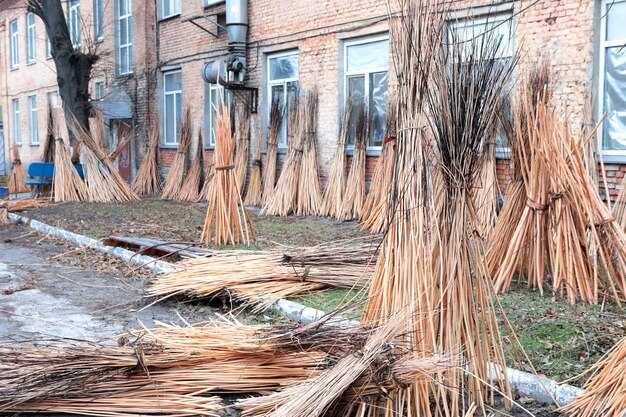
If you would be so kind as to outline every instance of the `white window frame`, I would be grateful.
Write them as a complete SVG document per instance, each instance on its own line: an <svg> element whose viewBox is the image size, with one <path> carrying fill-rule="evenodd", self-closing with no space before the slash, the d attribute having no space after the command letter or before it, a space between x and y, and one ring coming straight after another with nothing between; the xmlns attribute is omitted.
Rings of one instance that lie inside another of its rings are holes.
<svg viewBox="0 0 626 417"><path fill-rule="evenodd" d="M179 135L180 133L178 127L175 131L176 133L175 142L168 142L167 139L167 102L167 98L170 94L174 96L174 115L173 119L175 122L178 118L176 105L176 95L180 95L182 104L182 85L180 90L174 90L170 91L166 90L166 76L174 74L181 74L181 84L182 82L182 69L177 69L173 70L166 71L162 73L163 93L163 139L162 144L165 146L177 146L179 142ZM181 113L183 110L181 107Z"/></svg>
<svg viewBox="0 0 626 417"><path fill-rule="evenodd" d="M75 48L79 48L81 44L81 25L80 4L80 0L68 0L68 10L67 12L68 16L67 20L68 24L68 28L73 47Z"/></svg>
<svg viewBox="0 0 626 417"><path fill-rule="evenodd" d="M93 17L94 39L98 42L102 42L104 39L104 5L103 0L93 0Z"/></svg>
<svg viewBox="0 0 626 417"><path fill-rule="evenodd" d="M132 52L133 40L132 2L133 0L116 0L117 4L117 45L118 75L127 75L133 73L133 50ZM121 35L121 31L120 29L122 25L126 25L126 32L129 36L130 42L126 43L122 43ZM121 9L120 5L122 1L126 3L126 14L122 15L120 13ZM127 68L122 68L122 56L126 55Z"/></svg>
<svg viewBox="0 0 626 417"><path fill-rule="evenodd" d="M181 14L182 6L181 4L182 0L160 0L160 19L167 19L171 17L177 16ZM170 12L169 14L165 14L166 6L166 2L169 6ZM177 10L174 6L178 5Z"/></svg>
<svg viewBox="0 0 626 417"><path fill-rule="evenodd" d="M28 122L29 140L31 145L39 145L39 135L38 118L37 95L33 94L27 96L28 112Z"/></svg>
<svg viewBox="0 0 626 417"><path fill-rule="evenodd" d="M22 145L21 126L21 119L20 102L19 98L17 98L12 100L12 126L13 140L16 145Z"/></svg>
<svg viewBox="0 0 626 417"><path fill-rule="evenodd" d="M224 2L226 0L204 0L204 7L207 7L219 4Z"/></svg>
<svg viewBox="0 0 626 417"><path fill-rule="evenodd" d="M383 35L372 36L365 38L361 38L354 40L347 40L343 42L343 67L344 71L343 84L343 90L344 104L346 99L348 96L348 78L351 76L364 76L364 91L367 96L366 102L366 106L369 106L369 97L370 75L374 73L387 72L389 78L389 65L386 67L371 68L364 70L358 70L348 71L348 48L351 46L366 44L385 40L389 43L389 34L385 34ZM368 136L367 141L366 150L375 153L382 151L382 146L370 146ZM353 152L354 148L354 144L347 144L346 148L349 152ZM366 114L368 114L369 107L366 107ZM349 109L343 109L347 111Z"/></svg>
<svg viewBox="0 0 626 417"><path fill-rule="evenodd" d="M213 105L218 103L212 103L213 92L216 91L218 92L217 97L220 93L226 102L226 106L230 108L233 99L231 93L226 90L223 85L210 83L208 87L208 115L206 115L207 119L207 123L204 127L209 130L206 133L207 139L206 144L206 148L211 149L215 148L215 137L213 134L215 126L215 122L214 118L215 114L213 110Z"/></svg>
<svg viewBox="0 0 626 417"><path fill-rule="evenodd" d="M51 59L52 57L52 47L50 39L48 34L46 30L45 34L46 50L46 59Z"/></svg>
<svg viewBox="0 0 626 417"><path fill-rule="evenodd" d="M607 6L625 2L626 0L602 0L601 9L600 37L599 64L599 72L598 99L596 121L601 120L604 115L605 97L604 98L605 88L605 71L606 49L614 47L621 47L626 43L626 39L615 40L611 41L606 41L607 29L607 21L608 17L607 10ZM622 162L626 161L626 150L612 150L604 149L604 128L601 126L598 130L600 140L602 155L608 157L609 162L613 161Z"/></svg>
<svg viewBox="0 0 626 417"><path fill-rule="evenodd" d="M93 100L97 100L99 101L104 99L105 93L105 85L103 80L96 80L95 82L94 80L93 92L93 96L94 94Z"/></svg>
<svg viewBox="0 0 626 417"><path fill-rule="evenodd" d="M286 150L288 146L287 142L288 136L287 127L288 113L289 109L287 84L293 82L300 83L299 77L300 71L300 55L299 50L289 50L289 51L267 54L267 59L266 63L267 67L267 72L266 76L268 101L267 102L267 116L266 118L267 126L269 126L269 116L273 99L272 87L282 85L283 87L285 102L283 102L285 118L282 125L277 148L282 151ZM283 79L271 80L271 75L270 60L276 58L284 57L287 56L298 56L298 66L297 77L285 78Z"/></svg>
<svg viewBox="0 0 626 417"><path fill-rule="evenodd" d="M35 64L37 59L36 54L36 34L35 15L30 12L26 14L26 41L27 51L26 55L27 59L27 64Z"/></svg>
<svg viewBox="0 0 626 417"><path fill-rule="evenodd" d="M17 19L13 19L9 24L10 42L10 52L11 62L10 69L14 70L15 69L19 68L19 27Z"/></svg>

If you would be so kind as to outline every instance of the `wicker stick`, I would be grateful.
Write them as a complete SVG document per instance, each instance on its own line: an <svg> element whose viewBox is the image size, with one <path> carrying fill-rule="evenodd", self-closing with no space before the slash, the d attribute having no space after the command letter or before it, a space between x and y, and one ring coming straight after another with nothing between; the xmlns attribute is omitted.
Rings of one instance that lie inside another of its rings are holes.
<svg viewBox="0 0 626 417"><path fill-rule="evenodd" d="M365 201L365 192L366 149L367 135L367 119L364 106L361 105L356 123L354 150L350 170L346 184L346 193L343 200L341 212L338 219L344 221L358 219Z"/></svg>
<svg viewBox="0 0 626 417"><path fill-rule="evenodd" d="M346 146L350 118L350 114L348 110L349 107L347 103L342 118L341 129L338 136L334 159L330 174L324 194L321 214L333 218L338 218L340 214L344 196L345 188Z"/></svg>
<svg viewBox="0 0 626 417"><path fill-rule="evenodd" d="M263 204L267 204L274 192L276 180L278 149L278 142L284 118L284 104L279 99L275 98L272 102L270 111L268 136L267 140L266 159L263 181Z"/></svg>
<svg viewBox="0 0 626 417"><path fill-rule="evenodd" d="M181 120L179 140L178 148L163 188L162 199L176 200L182 188L187 168L187 157L188 149L191 143L193 134L192 130L191 111L189 107L187 107Z"/></svg>
<svg viewBox="0 0 626 417"><path fill-rule="evenodd" d="M254 158L252 162L252 170L249 184L245 200L246 205L257 206L261 206L263 199L263 183L262 185L263 174L261 154L262 150L262 135L258 135L255 148Z"/></svg>
<svg viewBox="0 0 626 417"><path fill-rule="evenodd" d="M86 186L73 165L71 161L69 153L65 146L63 139L57 137L55 147L55 155L54 159L55 163L53 190L53 198L55 202L64 202L68 201L75 202L88 200L88 191Z"/></svg>
<svg viewBox="0 0 626 417"><path fill-rule="evenodd" d="M317 131L318 95L317 90L312 90L307 96L304 101L304 134L302 148L302 159L297 190L297 202L295 213L300 216L315 215L319 215L322 203L322 194L319 179L316 142L317 140Z"/></svg>
<svg viewBox="0 0 626 417"><path fill-rule="evenodd" d="M194 159L183 183L183 186L177 197L178 201L194 202L199 200L203 176L203 141L201 132L199 130L198 135L197 147Z"/></svg>
<svg viewBox="0 0 626 417"><path fill-rule="evenodd" d="M140 195L158 195L161 191L161 182L158 163L159 124L158 119L155 118L152 122L152 127L147 150L133 185L133 191Z"/></svg>
<svg viewBox="0 0 626 417"><path fill-rule="evenodd" d="M245 189L247 178L248 162L250 143L250 113L247 106L242 106L237 113L236 145L235 158L235 175L242 197L245 196Z"/></svg>
<svg viewBox="0 0 626 417"><path fill-rule="evenodd" d="M13 153L12 168L8 184L8 188L10 193L25 193L30 192L30 188L23 182L26 179L28 179L28 175L21 161L18 146L14 144L12 152Z"/></svg>

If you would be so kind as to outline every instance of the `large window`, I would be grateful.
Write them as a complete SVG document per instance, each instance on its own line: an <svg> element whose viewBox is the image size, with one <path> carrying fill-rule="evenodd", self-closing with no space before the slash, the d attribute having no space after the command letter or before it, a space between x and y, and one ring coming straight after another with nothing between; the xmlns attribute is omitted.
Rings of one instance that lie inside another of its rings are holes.
<svg viewBox="0 0 626 417"><path fill-rule="evenodd" d="M103 25L104 7L103 0L94 0L93 7L93 19L94 33L94 37L96 41L102 41L104 38L104 29Z"/></svg>
<svg viewBox="0 0 626 417"><path fill-rule="evenodd" d="M600 83L599 87L600 93L598 120L606 113L602 128L602 146L605 154L626 157L626 47L626 24L626 0L604 0L602 7L602 16L600 42Z"/></svg>
<svg viewBox="0 0 626 417"><path fill-rule="evenodd" d="M209 84L208 89L209 93L208 108L206 113L207 119L206 129L207 130L206 134L208 138L208 147L215 147L215 121L217 112L221 110L222 101L226 100L226 106L230 108L232 103L232 93L224 88L223 86L216 84Z"/></svg>
<svg viewBox="0 0 626 417"><path fill-rule="evenodd" d="M298 52L290 52L286 53L268 55L268 90L269 94L267 103L268 109L267 114L269 115L271 104L275 99L280 100L284 103L285 109L281 132L278 143L279 148L285 148L287 145L288 128L287 124L289 107L288 104L293 97L298 94L299 80L299 57Z"/></svg>
<svg viewBox="0 0 626 417"><path fill-rule="evenodd" d="M11 69L18 68L19 64L19 44L18 25L18 21L13 19L10 23L10 49L11 65Z"/></svg>
<svg viewBox="0 0 626 417"><path fill-rule="evenodd" d="M26 32L27 54L27 63L32 63L36 62L36 40L35 19L35 15L32 13L26 13Z"/></svg>
<svg viewBox="0 0 626 417"><path fill-rule="evenodd" d="M28 125L30 144L33 145L38 145L39 143L38 115L37 103L37 99L36 95L31 95L27 97L28 105Z"/></svg>
<svg viewBox="0 0 626 417"><path fill-rule="evenodd" d="M81 27L80 4L80 0L67 0L68 7L68 27L72 44L75 48L79 47L81 42Z"/></svg>
<svg viewBox="0 0 626 417"><path fill-rule="evenodd" d="M117 6L118 17L117 21L118 41L118 71L120 75L132 73L133 69L132 44L133 35L132 22L132 0L117 0Z"/></svg>
<svg viewBox="0 0 626 417"><path fill-rule="evenodd" d="M19 99L12 99L12 127L14 143L17 144L22 144L21 135L21 116Z"/></svg>
<svg viewBox="0 0 626 417"><path fill-rule="evenodd" d="M161 0L161 18L165 18L181 14L181 0Z"/></svg>
<svg viewBox="0 0 626 417"><path fill-rule="evenodd" d="M103 100L105 95L105 86L104 81L96 81L94 82L93 93L93 99L96 100Z"/></svg>
<svg viewBox="0 0 626 417"><path fill-rule="evenodd" d="M348 134L348 144L354 144L357 120L360 110L364 105L368 120L368 138L367 147L376 149L381 147L384 139L386 112L388 96L389 39L387 36L348 42L345 43L344 59L345 57L344 68L345 77L344 84L344 96L350 101L350 126Z"/></svg>
<svg viewBox="0 0 626 417"><path fill-rule="evenodd" d="M163 73L163 85L164 95L163 99L165 116L163 119L163 129L164 137L163 141L164 145L177 145L179 138L180 123L182 112L182 74L180 70Z"/></svg>

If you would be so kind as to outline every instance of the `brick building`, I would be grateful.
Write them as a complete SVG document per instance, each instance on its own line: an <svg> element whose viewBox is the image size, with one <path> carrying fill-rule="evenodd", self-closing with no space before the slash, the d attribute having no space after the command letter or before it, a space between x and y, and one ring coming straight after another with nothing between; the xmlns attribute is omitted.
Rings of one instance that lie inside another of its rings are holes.
<svg viewBox="0 0 626 417"><path fill-rule="evenodd" d="M258 111L252 118L252 145L259 135L266 135L269 104L273 96L287 94L298 86L306 90L317 88L320 96L318 136L321 176L328 175L339 127L339 118L346 96L363 96L375 121L383 119L389 91L393 89L393 53L389 45L388 5L386 1L365 0L351 1L327 0L313 4L304 0L281 2L266 0L249 0L248 4L247 73L246 86L258 90ZM577 126L591 125L607 112L600 134L611 196L616 195L626 168L626 99L626 47L626 0L455 0L450 2L451 14L450 28L467 37L478 36L486 30L496 31L506 41L501 53L504 60L520 47L523 62L532 61L543 55L549 58L555 74L555 96L557 103ZM207 155L212 151L212 103L221 94L226 94L239 104L251 101L251 92L224 92L222 87L205 83L200 76L202 65L226 54L228 41L225 29L225 2L212 0L162 0L132 1L132 77L119 73L121 49L119 3L132 0L108 0L114 4L107 13L110 30L105 26L103 49L109 51L110 59L102 61L94 79L94 96L100 97L98 80L104 81L105 97L101 105L112 113L124 111L126 102L136 134L131 154L135 170L145 148L146 117L156 112L160 115L162 164L166 171L178 141L176 124L185 106L190 106L196 130L203 132ZM38 101L39 130L44 129L45 103L42 93L54 92L54 76L44 58L45 42L42 23L36 21L38 62L27 66L27 17L24 9L14 9L3 6L0 10L2 38L2 105L7 149L14 142L12 100L20 99L23 158L26 162L36 159L36 151L26 152L29 125L26 118L29 94L42 86ZM370 135L368 146L368 167L373 168L383 136L380 122ZM12 24L17 20L19 69L11 70ZM508 183L507 152L503 147L499 151L498 176L503 186ZM92 21L94 0L81 0L79 5L83 22ZM8 4L23 4L18 0L0 2Z"/></svg>

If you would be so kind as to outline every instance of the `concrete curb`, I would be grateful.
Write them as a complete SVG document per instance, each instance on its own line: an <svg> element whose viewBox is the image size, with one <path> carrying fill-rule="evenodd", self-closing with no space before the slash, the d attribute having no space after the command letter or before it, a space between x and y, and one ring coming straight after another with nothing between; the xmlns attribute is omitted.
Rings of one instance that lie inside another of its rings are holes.
<svg viewBox="0 0 626 417"><path fill-rule="evenodd" d="M76 244L114 256L133 265L145 267L154 272L161 273L170 271L175 268L172 264L157 260L151 256L139 255L126 249L107 246L94 239L45 224L14 213L8 213L8 219L16 223L27 225L33 229L45 234L54 236ZM552 397L562 406L570 403L584 391L579 388L565 384L561 385L553 380L511 368L507 368L508 379L513 392L522 397L529 397L542 404L553 404ZM323 311L311 308L285 299L281 299L271 306L271 310L275 311L293 320L307 324L317 321L327 314ZM355 321L339 318L333 323L343 326L353 325L359 323ZM499 378L499 373L493 372L492 378Z"/></svg>

